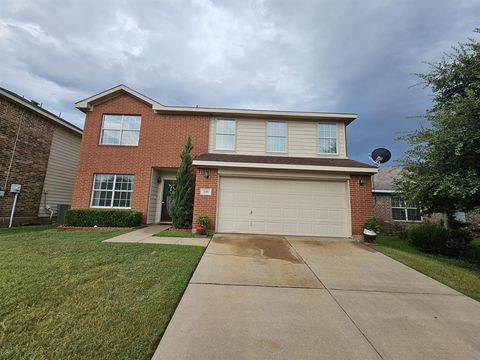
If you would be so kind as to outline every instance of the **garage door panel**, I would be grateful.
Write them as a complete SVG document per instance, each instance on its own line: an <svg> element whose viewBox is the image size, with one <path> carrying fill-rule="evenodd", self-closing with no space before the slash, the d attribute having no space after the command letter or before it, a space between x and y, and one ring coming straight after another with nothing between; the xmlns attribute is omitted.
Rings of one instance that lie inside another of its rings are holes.
<svg viewBox="0 0 480 360"><path fill-rule="evenodd" d="M257 233L345 237L349 235L349 217L347 183L336 181L318 181L258 179L221 177L219 191L218 222L218 232L234 232Z"/></svg>

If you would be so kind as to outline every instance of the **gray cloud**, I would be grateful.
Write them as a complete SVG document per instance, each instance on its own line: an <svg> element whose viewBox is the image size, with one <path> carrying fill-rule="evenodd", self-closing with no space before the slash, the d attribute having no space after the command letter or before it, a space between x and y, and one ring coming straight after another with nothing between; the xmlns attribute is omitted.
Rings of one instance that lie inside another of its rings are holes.
<svg viewBox="0 0 480 360"><path fill-rule="evenodd" d="M289 1L285 0L229 1L57 1L0 0L2 11L0 15L0 85L42 102L46 108L62 113L64 117L81 126L84 116L72 106L75 101L120 83L124 83L165 104L351 112L359 112L359 119L349 126L349 153L352 158L367 161L367 153L374 147L383 146L391 148L396 158L406 149L404 144L394 141L395 136L419 126L418 118L430 104L428 90L412 86L417 80L410 74L428 69L422 61L436 61L458 41L464 41L479 24L480 5L478 1L342 1Z"/></svg>

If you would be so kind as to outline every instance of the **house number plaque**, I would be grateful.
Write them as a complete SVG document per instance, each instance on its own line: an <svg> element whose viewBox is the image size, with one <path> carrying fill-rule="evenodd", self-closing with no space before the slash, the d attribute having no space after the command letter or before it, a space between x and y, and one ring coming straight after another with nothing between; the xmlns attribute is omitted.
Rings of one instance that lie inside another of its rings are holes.
<svg viewBox="0 0 480 360"><path fill-rule="evenodd" d="M209 196L211 196L212 192L212 189L210 188L200 188L200 195Z"/></svg>

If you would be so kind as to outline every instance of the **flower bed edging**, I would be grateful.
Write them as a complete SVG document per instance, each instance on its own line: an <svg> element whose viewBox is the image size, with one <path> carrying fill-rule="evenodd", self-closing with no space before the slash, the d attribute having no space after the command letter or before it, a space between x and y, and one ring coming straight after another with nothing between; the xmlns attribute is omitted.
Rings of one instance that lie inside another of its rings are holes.
<svg viewBox="0 0 480 360"><path fill-rule="evenodd" d="M86 230L132 230L135 228L127 227L87 227L71 226L67 226L61 225L57 227L57 230L66 231Z"/></svg>

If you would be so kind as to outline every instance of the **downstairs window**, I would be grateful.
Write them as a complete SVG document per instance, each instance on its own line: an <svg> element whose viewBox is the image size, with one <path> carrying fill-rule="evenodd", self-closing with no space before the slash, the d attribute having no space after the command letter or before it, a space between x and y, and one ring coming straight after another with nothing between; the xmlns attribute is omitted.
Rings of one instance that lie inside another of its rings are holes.
<svg viewBox="0 0 480 360"><path fill-rule="evenodd" d="M422 221L420 209L414 205L410 205L398 197L392 197L392 219L399 221L415 221L417 222Z"/></svg>
<svg viewBox="0 0 480 360"><path fill-rule="evenodd" d="M91 207L96 208L131 208L131 202L133 187L134 175L96 174L94 178L94 183L92 195Z"/></svg>

